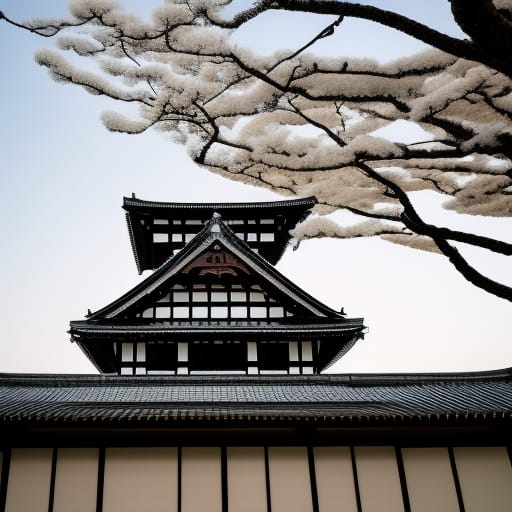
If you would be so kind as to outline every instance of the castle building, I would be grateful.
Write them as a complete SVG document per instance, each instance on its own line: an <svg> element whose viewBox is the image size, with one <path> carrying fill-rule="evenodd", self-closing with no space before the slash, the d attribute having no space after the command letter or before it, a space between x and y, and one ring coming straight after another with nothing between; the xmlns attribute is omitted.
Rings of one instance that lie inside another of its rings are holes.
<svg viewBox="0 0 512 512"><path fill-rule="evenodd" d="M512 371L430 374L335 375L324 372L365 335L363 318L351 318L324 305L281 274L275 267L290 240L289 231L309 214L317 200L311 198L265 203L194 204L151 202L132 197L123 199L136 267L153 273L114 302L69 325L71 338L98 369L99 375L0 374L0 512L103 512L147 510L177 512L335 512L509 511L512 500L511 433Z"/></svg>

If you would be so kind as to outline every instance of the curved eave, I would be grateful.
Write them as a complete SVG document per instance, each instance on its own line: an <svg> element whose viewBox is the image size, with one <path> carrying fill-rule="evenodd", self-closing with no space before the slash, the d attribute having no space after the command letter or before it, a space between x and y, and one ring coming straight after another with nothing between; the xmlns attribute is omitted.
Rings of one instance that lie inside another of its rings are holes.
<svg viewBox="0 0 512 512"><path fill-rule="evenodd" d="M317 199L313 195L305 198L268 202L254 202L232 203L186 203L166 202L150 201L137 198L123 197L123 208L128 211L146 211L147 209L186 210L194 209L211 210L222 209L220 210L240 209L244 210L251 209L258 209L291 208L300 207L311 208L317 204Z"/></svg>
<svg viewBox="0 0 512 512"><path fill-rule="evenodd" d="M119 336L128 334L132 335L165 334L181 334L185 333L202 334L226 334L230 333L245 334L252 334L256 333L278 335L290 333L311 335L313 337L330 337L338 335L355 335L363 332L364 327L362 319L348 319L344 324L302 324L296 325L271 323L248 325L232 324L217 322L210 322L206 325L200 323L184 322L177 324L152 324L142 325L132 324L114 325L89 323L85 321L74 321L70 323L70 335L84 335L95 336L114 335Z"/></svg>

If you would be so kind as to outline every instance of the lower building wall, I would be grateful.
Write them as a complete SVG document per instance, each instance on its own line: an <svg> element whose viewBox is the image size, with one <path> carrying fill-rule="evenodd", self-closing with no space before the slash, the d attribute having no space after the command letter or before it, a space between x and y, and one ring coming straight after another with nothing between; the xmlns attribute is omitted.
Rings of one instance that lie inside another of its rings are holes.
<svg viewBox="0 0 512 512"><path fill-rule="evenodd" d="M512 468L507 447L442 447L414 448L386 446L332 446L326 447L286 446L250 447L182 447L70 448L14 448L1 453L0 512L126 512L148 510L155 512L289 512L432 512L507 512L511 510L512 496Z"/></svg>

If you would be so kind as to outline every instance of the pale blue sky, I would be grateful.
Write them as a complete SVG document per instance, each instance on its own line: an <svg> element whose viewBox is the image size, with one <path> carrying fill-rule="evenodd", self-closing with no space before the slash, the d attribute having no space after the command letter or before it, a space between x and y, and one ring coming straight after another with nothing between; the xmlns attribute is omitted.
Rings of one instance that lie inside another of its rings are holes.
<svg viewBox="0 0 512 512"><path fill-rule="evenodd" d="M1 304L0 371L55 372L93 372L93 368L79 349L68 342L68 322L107 304L139 281L120 204L122 196L135 191L140 198L174 201L248 201L271 200L279 197L270 192L230 182L195 167L181 149L156 132L135 136L108 133L99 122L100 111L114 107L110 102L73 87L54 83L32 58L35 49L53 43L1 24L0 29L1 94L0 163L1 210L4 223L0 261ZM474 288L453 270L446 258L393 245L381 240L358 240L346 241L319 240L302 243L298 252L288 251L277 268L302 287L335 309L344 306L349 316L364 316L370 332L337 366L340 371L426 371L488 369L512 365L512 337L509 330L510 304ZM336 38L324 40L342 54L374 56L384 61L421 48L420 44L386 30L373 31L374 25L357 21L346 21ZM320 16L306 25L306 17L297 15L284 20L276 15L265 16L265 38L261 38L261 27L251 23L239 38L240 44L252 44L267 52L290 41L293 47L323 26ZM464 218L457 220L435 208L429 194L416 194L414 200L432 221L448 223L511 240L511 219ZM382 0L373 4L405 11L457 36L457 28L447 24L448 1L419 2ZM65 14L65 0L49 2L0 0L0 9L17 19ZM501 257L485 257L475 250L470 256L480 267L512 284L511 264ZM135 0L121 2L136 6Z"/></svg>

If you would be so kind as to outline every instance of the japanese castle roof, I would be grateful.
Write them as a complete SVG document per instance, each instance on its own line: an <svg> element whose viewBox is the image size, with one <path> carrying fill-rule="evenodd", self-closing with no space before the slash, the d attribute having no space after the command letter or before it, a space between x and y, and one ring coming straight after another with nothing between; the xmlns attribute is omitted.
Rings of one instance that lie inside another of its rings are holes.
<svg viewBox="0 0 512 512"><path fill-rule="evenodd" d="M137 329L143 331L160 330L175 331L195 329L212 329L217 331L222 328L244 330L261 329L267 327L273 331L277 328L288 329L305 329L309 332L329 330L348 331L354 332L363 331L363 318L347 319L341 314L318 301L285 277L263 258L253 251L246 243L239 239L223 221L219 214L215 213L201 232L197 235L175 256L171 257L147 278L115 301L90 315L85 321L71 321L71 333L83 331L98 331L98 329ZM221 247L231 253L249 269L281 292L308 312L308 321L289 322L280 325L276 322L256 322L252 321L220 322L216 321L202 322L154 322L149 325L131 326L120 320L124 311L160 287L182 271L206 251L216 246ZM106 323L109 327L100 327Z"/></svg>
<svg viewBox="0 0 512 512"><path fill-rule="evenodd" d="M221 203L184 203L149 201L133 197L123 197L123 204L126 214L132 249L139 273L148 269L156 269L168 255L160 249L155 247L152 237L153 223L154 219L173 219L179 222L183 219L208 219L216 212L220 213L225 220L230 221L245 219L254 219L248 222L253 222L257 219L280 217L279 231L273 242L260 245L260 249L273 264L278 262L291 238L289 231L308 216L311 210L317 202L316 197L310 197L270 202ZM185 229L177 225L172 225L172 231Z"/></svg>
<svg viewBox="0 0 512 512"><path fill-rule="evenodd" d="M20 424L73 424L77 426L93 423L97 425L170 426L184 422L214 425L218 423L282 423L309 421L347 426L425 424L429 426L450 422L461 425L509 420L512 416L512 369L480 372L431 374L373 374L294 376L143 376L0 374L0 428Z"/></svg>

